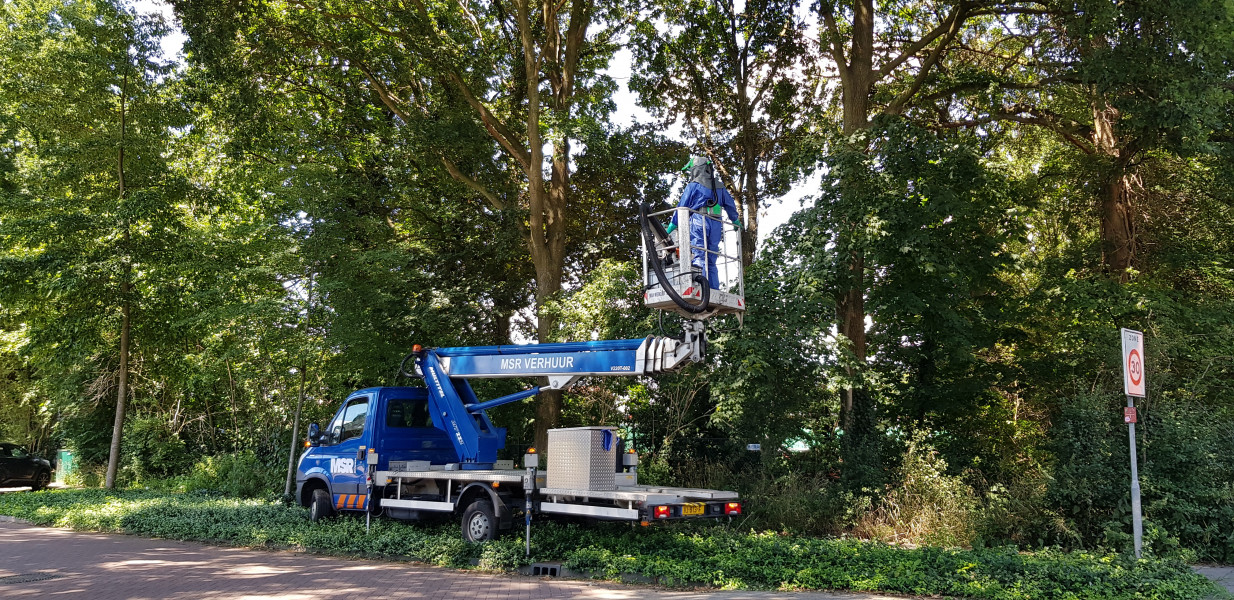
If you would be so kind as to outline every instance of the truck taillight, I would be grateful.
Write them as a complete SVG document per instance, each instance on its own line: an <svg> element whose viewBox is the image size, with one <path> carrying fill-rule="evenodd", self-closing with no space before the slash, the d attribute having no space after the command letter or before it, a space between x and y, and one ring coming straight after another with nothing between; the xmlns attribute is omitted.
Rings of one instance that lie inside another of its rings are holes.
<svg viewBox="0 0 1234 600"><path fill-rule="evenodd" d="M671 508L668 506L656 506L654 510L654 518L659 519L665 519L671 517Z"/></svg>
<svg viewBox="0 0 1234 600"><path fill-rule="evenodd" d="M725 504L725 513L729 516L740 515L742 510L741 504L737 502L730 502Z"/></svg>

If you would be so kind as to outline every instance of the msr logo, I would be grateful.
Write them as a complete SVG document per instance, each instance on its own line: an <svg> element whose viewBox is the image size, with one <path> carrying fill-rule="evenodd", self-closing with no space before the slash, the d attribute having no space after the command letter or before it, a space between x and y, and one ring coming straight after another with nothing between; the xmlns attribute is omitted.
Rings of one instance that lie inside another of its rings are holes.
<svg viewBox="0 0 1234 600"><path fill-rule="evenodd" d="M330 460L331 470L331 474L351 474L355 469L355 460L350 458L334 458Z"/></svg>

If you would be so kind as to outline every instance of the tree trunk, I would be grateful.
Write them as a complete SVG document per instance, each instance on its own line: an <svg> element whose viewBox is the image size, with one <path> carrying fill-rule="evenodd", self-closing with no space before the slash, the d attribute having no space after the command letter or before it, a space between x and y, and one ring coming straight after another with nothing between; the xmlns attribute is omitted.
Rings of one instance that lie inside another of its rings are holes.
<svg viewBox="0 0 1234 600"><path fill-rule="evenodd" d="M744 229L740 232L742 244L742 267L750 267L756 251L759 201L757 136L752 115L754 109L750 104L747 78L749 74L743 58L740 63L743 72L738 82L738 112L740 116L743 153L742 171L745 180L740 191L743 222Z"/></svg>
<svg viewBox="0 0 1234 600"><path fill-rule="evenodd" d="M542 225L532 231L533 248L532 253L536 267L537 289L536 295L537 311L537 335L539 343L553 342L557 320L543 308L561 292L564 261L566 210L569 182L568 157L570 145L566 139L554 144L550 185L546 191ZM535 443L538 448L547 449L547 430L559 426L563 403L561 390L550 390L540 393L536 412ZM542 248L537 249L534 242L541 232L544 240Z"/></svg>
<svg viewBox="0 0 1234 600"><path fill-rule="evenodd" d="M128 299L130 285L127 280L130 269L126 264L125 271L125 280L122 284L122 294L125 298L122 304L122 316L120 350L120 368L116 407L116 411L105 479L105 488L114 489L120 453L128 389L128 370L130 343L130 305Z"/></svg>
<svg viewBox="0 0 1234 600"><path fill-rule="evenodd" d="M106 489L114 489L120 454L127 395L128 391L128 368L130 344L131 314L130 298L132 269L129 255L130 227L126 219L123 231L123 269L120 293L122 318L120 348L120 367L115 418L104 485ZM125 179L125 152L127 87L128 71L126 67L121 86L119 100L120 135L117 167L118 199L122 204L126 194Z"/></svg>
<svg viewBox="0 0 1234 600"><path fill-rule="evenodd" d="M551 109L564 123L570 119L575 78L582 49L590 23L592 1L579 0L569 5L569 17L564 34L560 30L558 12L565 4L546 2L542 5L543 42L537 46L532 37L527 0L522 0L518 5L518 19L523 44L528 107L526 130L531 159L525 169L529 182L530 216L529 244L536 273L537 337L540 343L552 342L557 322L544 308L561 292L565 257L566 223L570 181L569 158L570 151L569 130L557 131L553 144L550 181L546 189L543 179L543 138L540 131L541 99L541 66L551 91L546 99ZM547 449L547 431L560 425L563 401L561 391L551 390L540 394L536 408L535 443L540 449Z"/></svg>
<svg viewBox="0 0 1234 600"><path fill-rule="evenodd" d="M1103 268L1107 274L1122 283L1129 282L1129 271L1135 262L1134 195L1139 187L1135 176L1126 169L1130 159L1124 141L1119 138L1114 128L1120 117L1118 109L1110 106L1100 96L1095 96L1092 103L1094 122L1094 148L1111 166L1105 180L1101 182L1098 201L1100 216L1101 244Z"/></svg>
<svg viewBox="0 0 1234 600"><path fill-rule="evenodd" d="M581 0L569 4L569 22L563 34L559 24L560 12L566 4L548 2L538 5L542 14L533 15L531 0L514 0L514 13L524 69L519 84L527 109L523 122L525 143L503 124L467 86L461 72L450 73L450 79L476 111L487 132L520 166L527 179L528 222L527 241L536 276L537 334L539 342L551 341L556 321L542 309L562 290L569 181L569 130L555 131L550 181L546 184L544 176L544 137L541 132L541 119L545 105L555 112L550 121L561 123L570 122L574 82L590 22L593 1ZM560 422L561 392L540 393L536 411L535 442L542 446L546 440L547 430ZM479 185L457 172L450 173L475 189ZM386 92L382 97L390 106L397 107ZM551 91L542 94L541 83L547 83ZM370 78L379 90L382 86Z"/></svg>
<svg viewBox="0 0 1234 600"><path fill-rule="evenodd" d="M742 261L743 267L749 267L753 261L757 245L759 198L758 171L758 149L755 147L753 125L748 117L743 119L745 146L743 170L745 181L741 193L743 228L740 232L742 243ZM747 114L749 107L744 107Z"/></svg>
<svg viewBox="0 0 1234 600"><path fill-rule="evenodd" d="M874 10L872 0L861 0L854 3L854 19L849 65L840 67L846 71L842 80L843 133L847 136L855 134L869 127L870 96L875 76L873 70ZM859 489L874 485L880 472L875 431L874 403L867 392L857 385L851 385L841 393L841 427L844 432L842 451L845 464L843 476L852 488ZM847 375L854 381L860 380L860 370L867 357L867 338L864 304L865 280L864 253L854 235L864 227L864 223L842 223L839 247L849 249L847 271L837 292L837 331L849 341L854 363L847 367ZM850 187L842 184L842 195Z"/></svg>
<svg viewBox="0 0 1234 600"><path fill-rule="evenodd" d="M1102 255L1105 271L1112 277L1116 277L1120 283L1128 283L1130 276L1129 271L1135 258L1135 245L1132 198L1135 187L1134 177L1130 175L1123 175L1104 182L1101 191L1101 215Z"/></svg>
<svg viewBox="0 0 1234 600"><path fill-rule="evenodd" d="M307 359L305 354L302 358L300 369L300 382L298 399L293 419L293 429L291 439L284 496L291 497L293 488L295 469L295 454L297 446L299 425L305 396L305 392L307 372ZM311 310L313 279L310 273L307 289L305 319L302 324L302 332L306 342L308 338L309 320L311 316Z"/></svg>

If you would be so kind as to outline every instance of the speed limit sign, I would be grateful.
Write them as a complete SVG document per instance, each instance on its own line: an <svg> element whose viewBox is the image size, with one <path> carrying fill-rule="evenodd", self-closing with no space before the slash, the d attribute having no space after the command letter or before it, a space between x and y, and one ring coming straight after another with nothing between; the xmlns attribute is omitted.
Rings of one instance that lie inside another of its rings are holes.
<svg viewBox="0 0 1234 600"><path fill-rule="evenodd" d="M1145 397L1145 369L1143 343L1143 336L1141 332L1122 328L1122 350L1125 394L1129 396Z"/></svg>

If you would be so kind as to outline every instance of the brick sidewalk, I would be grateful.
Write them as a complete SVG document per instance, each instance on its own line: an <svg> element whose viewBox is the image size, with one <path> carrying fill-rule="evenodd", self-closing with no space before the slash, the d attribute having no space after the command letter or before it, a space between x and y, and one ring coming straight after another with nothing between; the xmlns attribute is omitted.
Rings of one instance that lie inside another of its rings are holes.
<svg viewBox="0 0 1234 600"><path fill-rule="evenodd" d="M257 551L120 535L91 534L0 522L0 598L86 598L91 600L184 598L331 600L402 598L515 599L557 598L699 600L766 600L784 598L794 600L872 600L890 597L861 594L748 592L668 592L649 587L485 574L413 564L337 558L290 552Z"/></svg>

